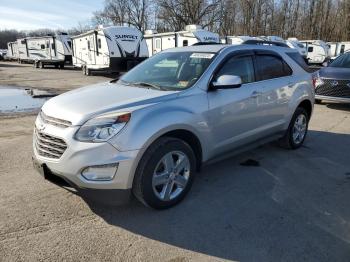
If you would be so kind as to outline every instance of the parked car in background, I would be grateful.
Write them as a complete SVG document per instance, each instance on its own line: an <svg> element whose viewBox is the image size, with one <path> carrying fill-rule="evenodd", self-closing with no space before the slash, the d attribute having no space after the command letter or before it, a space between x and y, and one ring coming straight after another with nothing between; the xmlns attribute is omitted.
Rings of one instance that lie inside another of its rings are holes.
<svg viewBox="0 0 350 262"><path fill-rule="evenodd" d="M318 71L316 80L315 84L316 102L319 103L323 100L327 100L339 102L343 102L350 103L350 52L347 52L342 55L338 57L326 67L322 68Z"/></svg>
<svg viewBox="0 0 350 262"><path fill-rule="evenodd" d="M36 120L33 141L33 164L46 179L53 180L59 178L85 196L103 197L105 201L117 201L132 192L145 205L158 209L171 207L183 199L190 189L196 173L203 163L227 153L252 148L273 140L279 140L284 147L298 149L304 142L313 108L314 98L314 90L312 78L298 63L303 60L297 51L289 48L263 45L218 45L202 45L168 49L146 60L121 77L119 81L96 85L74 90L55 97L45 103Z"/></svg>

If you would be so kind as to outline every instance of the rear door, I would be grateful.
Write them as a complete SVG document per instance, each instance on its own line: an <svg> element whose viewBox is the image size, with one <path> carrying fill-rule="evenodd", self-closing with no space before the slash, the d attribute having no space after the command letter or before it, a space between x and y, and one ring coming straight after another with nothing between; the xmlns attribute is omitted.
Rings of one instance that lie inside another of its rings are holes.
<svg viewBox="0 0 350 262"><path fill-rule="evenodd" d="M88 54L89 64L94 65L96 64L96 56L95 58L96 53L95 36L96 35L90 35L88 38L88 43L87 41L88 47Z"/></svg>
<svg viewBox="0 0 350 262"><path fill-rule="evenodd" d="M256 50L255 53L256 77L260 87L259 92L257 95L257 109L260 113L259 117L262 125L261 130L265 136L283 129L285 122L285 117L288 113L288 107L294 88L297 83L295 83L292 76L293 72L291 68L278 53L272 51L260 50Z"/></svg>

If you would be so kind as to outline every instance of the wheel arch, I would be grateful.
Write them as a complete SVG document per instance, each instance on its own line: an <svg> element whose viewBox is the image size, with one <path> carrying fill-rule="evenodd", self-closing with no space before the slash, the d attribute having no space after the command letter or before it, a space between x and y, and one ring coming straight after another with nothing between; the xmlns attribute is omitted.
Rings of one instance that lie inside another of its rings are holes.
<svg viewBox="0 0 350 262"><path fill-rule="evenodd" d="M297 108L300 107L304 108L307 111L309 119L310 119L312 114L313 108L313 106L311 101L307 99L306 99L302 101L298 104Z"/></svg>

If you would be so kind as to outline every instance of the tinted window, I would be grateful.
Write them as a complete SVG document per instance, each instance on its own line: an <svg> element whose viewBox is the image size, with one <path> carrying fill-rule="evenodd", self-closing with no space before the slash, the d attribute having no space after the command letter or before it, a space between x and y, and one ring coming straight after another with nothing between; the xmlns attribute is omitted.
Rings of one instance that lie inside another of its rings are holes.
<svg viewBox="0 0 350 262"><path fill-rule="evenodd" d="M55 47L55 44L53 43L52 42L51 47L54 51Z"/></svg>
<svg viewBox="0 0 350 262"><path fill-rule="evenodd" d="M287 76L292 74L292 71L288 65L280 58L275 56L269 55L258 55L256 56L257 66L257 75L259 76L259 80L265 80L270 79Z"/></svg>
<svg viewBox="0 0 350 262"><path fill-rule="evenodd" d="M313 72L306 63L304 59L299 53L295 52L290 52L292 53L287 53L288 56L294 60L294 62L295 62L306 71L306 72L311 73Z"/></svg>
<svg viewBox="0 0 350 262"><path fill-rule="evenodd" d="M234 57L228 60L219 71L216 76L216 80L219 77L223 75L233 75L240 76L242 80L242 83L247 83L254 82L255 80L254 71L253 60L251 56L246 56L242 57Z"/></svg>
<svg viewBox="0 0 350 262"><path fill-rule="evenodd" d="M183 46L188 46L188 40L183 40Z"/></svg>
<svg viewBox="0 0 350 262"><path fill-rule="evenodd" d="M311 52L309 53L313 52L313 47L309 46L311 47L308 47L308 52Z"/></svg>

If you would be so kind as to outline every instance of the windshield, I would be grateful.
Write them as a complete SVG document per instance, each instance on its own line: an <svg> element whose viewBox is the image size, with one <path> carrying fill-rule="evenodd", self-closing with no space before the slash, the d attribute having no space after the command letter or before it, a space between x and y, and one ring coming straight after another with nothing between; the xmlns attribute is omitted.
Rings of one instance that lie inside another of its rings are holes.
<svg viewBox="0 0 350 262"><path fill-rule="evenodd" d="M138 85L142 87L156 88L164 90L182 90L191 87L199 78L207 68L211 62L215 54L213 53L189 52L167 52L163 53L160 53L150 58L127 73L122 77L120 81L125 84L131 84Z"/></svg>
<svg viewBox="0 0 350 262"><path fill-rule="evenodd" d="M331 67L335 67L350 68L350 53L345 53L347 54L342 55L333 61L329 66Z"/></svg>

